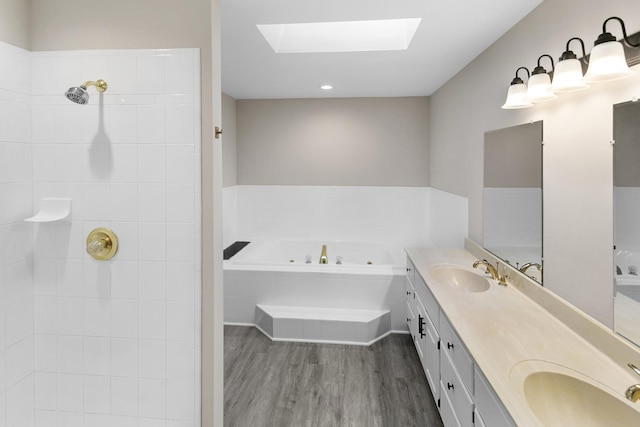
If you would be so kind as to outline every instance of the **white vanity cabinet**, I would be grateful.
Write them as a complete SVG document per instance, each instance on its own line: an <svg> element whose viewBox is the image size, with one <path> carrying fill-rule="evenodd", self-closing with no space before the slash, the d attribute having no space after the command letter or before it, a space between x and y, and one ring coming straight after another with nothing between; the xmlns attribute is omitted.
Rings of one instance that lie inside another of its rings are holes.
<svg viewBox="0 0 640 427"><path fill-rule="evenodd" d="M428 382L439 409L445 427L514 427L515 425L479 369L475 366L475 362L456 332L427 285L408 257L407 260L407 322Z"/></svg>
<svg viewBox="0 0 640 427"><path fill-rule="evenodd" d="M407 320L414 343L430 387L436 401L440 398L440 389L439 385L440 373L440 337L437 326L439 319L439 307L428 289L422 278L415 270L411 261L407 258Z"/></svg>

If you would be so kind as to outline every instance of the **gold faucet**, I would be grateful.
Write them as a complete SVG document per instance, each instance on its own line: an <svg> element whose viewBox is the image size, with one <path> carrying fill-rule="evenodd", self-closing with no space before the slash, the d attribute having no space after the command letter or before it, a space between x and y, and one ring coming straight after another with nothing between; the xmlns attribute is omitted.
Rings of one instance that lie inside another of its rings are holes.
<svg viewBox="0 0 640 427"><path fill-rule="evenodd" d="M536 267L538 271L541 271L542 267L541 266L539 263L529 262L521 266L519 270L523 273L526 273L526 270L531 267Z"/></svg>
<svg viewBox="0 0 640 427"><path fill-rule="evenodd" d="M632 402L635 402L640 399L640 384L636 384L631 386L627 389L625 394L626 398Z"/></svg>
<svg viewBox="0 0 640 427"><path fill-rule="evenodd" d="M485 268L485 273L490 275L492 279L496 280L500 280L500 278L497 269L491 264L486 260L482 259L484 260L479 260L473 263L473 268L478 268L480 264L481 266L482 264Z"/></svg>
<svg viewBox="0 0 640 427"><path fill-rule="evenodd" d="M327 250L327 246L325 245L323 245L319 262L321 264L328 264Z"/></svg>
<svg viewBox="0 0 640 427"><path fill-rule="evenodd" d="M636 384L631 386L627 389L625 393L625 397L632 402L635 402L640 399L640 384ZM631 363L626 364L632 371L638 375L640 375L640 369Z"/></svg>

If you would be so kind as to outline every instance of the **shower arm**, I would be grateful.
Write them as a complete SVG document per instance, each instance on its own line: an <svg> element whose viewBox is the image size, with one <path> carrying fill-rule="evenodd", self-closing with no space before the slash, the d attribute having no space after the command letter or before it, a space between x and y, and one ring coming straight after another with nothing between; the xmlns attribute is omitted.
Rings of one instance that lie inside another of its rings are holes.
<svg viewBox="0 0 640 427"><path fill-rule="evenodd" d="M86 89L89 86L95 86L98 92L105 92L107 89L107 85L106 81L100 79L96 81L87 81L80 86Z"/></svg>

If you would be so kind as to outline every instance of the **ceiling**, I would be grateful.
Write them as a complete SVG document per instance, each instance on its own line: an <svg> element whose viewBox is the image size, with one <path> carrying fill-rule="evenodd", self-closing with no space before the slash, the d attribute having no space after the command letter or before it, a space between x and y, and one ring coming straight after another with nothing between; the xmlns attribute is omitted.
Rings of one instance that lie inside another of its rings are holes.
<svg viewBox="0 0 640 427"><path fill-rule="evenodd" d="M430 95L445 83L538 5L543 0L462 0L454 1L432 0L221 0L222 32L222 86L225 93L237 99L421 96ZM275 24L392 19L398 18L423 18L410 47L403 51L354 52L346 53L294 53L276 54L257 29L256 24ZM319 88L324 84L331 84L335 89L326 92Z"/></svg>

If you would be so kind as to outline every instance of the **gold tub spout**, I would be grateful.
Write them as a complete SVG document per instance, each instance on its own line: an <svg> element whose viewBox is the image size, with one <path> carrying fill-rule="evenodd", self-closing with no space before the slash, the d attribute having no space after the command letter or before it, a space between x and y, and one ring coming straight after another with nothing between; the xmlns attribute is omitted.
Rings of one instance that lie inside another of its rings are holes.
<svg viewBox="0 0 640 427"><path fill-rule="evenodd" d="M327 246L325 245L323 245L319 262L321 264L328 264L327 250Z"/></svg>

